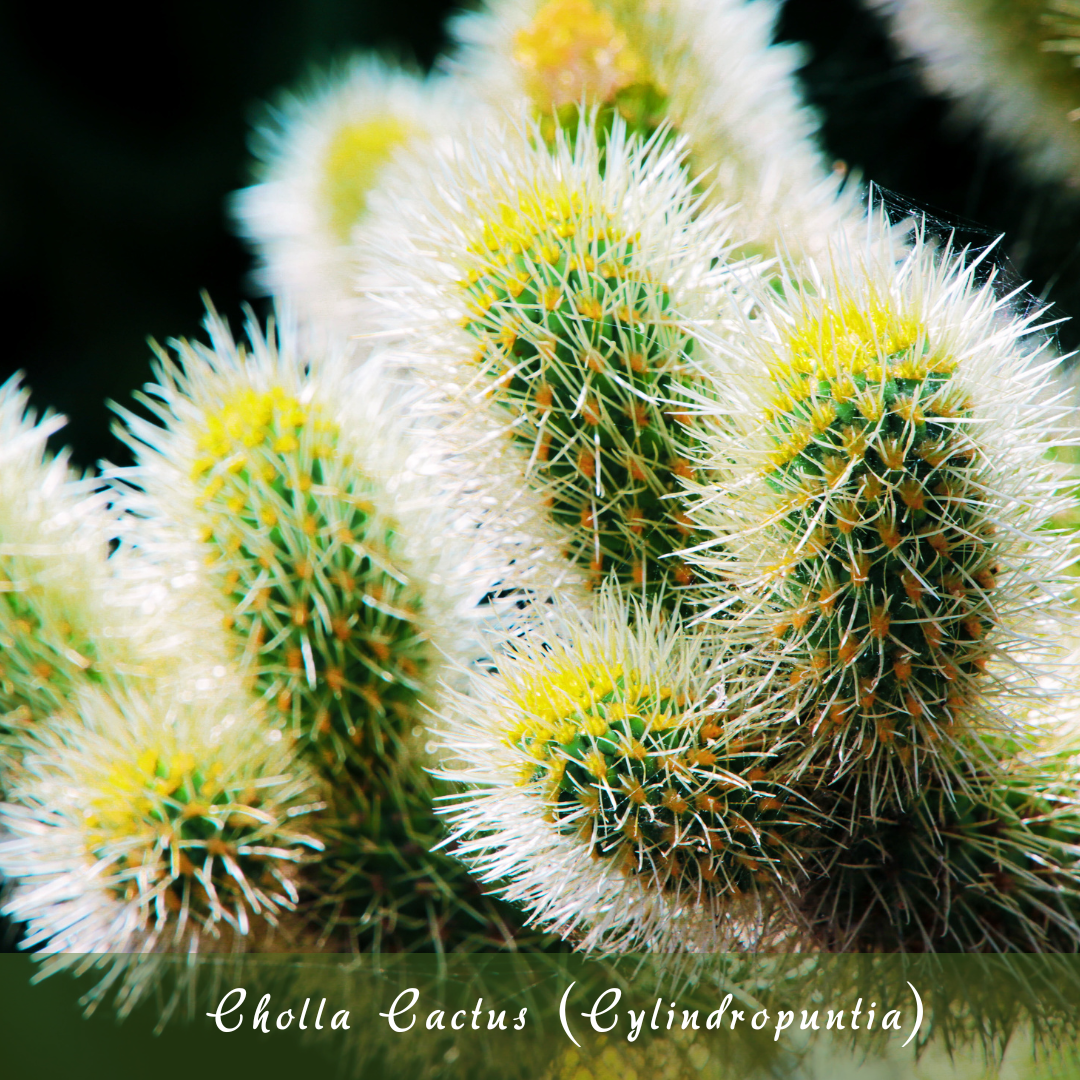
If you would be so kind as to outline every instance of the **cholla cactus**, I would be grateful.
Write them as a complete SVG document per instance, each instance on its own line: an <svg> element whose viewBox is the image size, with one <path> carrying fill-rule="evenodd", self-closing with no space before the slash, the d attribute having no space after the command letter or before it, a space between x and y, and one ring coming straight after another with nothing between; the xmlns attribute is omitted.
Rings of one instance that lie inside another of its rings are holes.
<svg viewBox="0 0 1080 1080"><path fill-rule="evenodd" d="M856 821L855 827L822 832L817 865L812 862L798 901L814 945L840 951L1074 951L1080 935L1080 868L1077 864L1080 812L1076 799L1076 752L1032 753L1030 747L1017 758L1015 743L1000 759L969 754L963 791L950 793L939 787L903 804L894 800L868 816L865 800L844 783L830 795L837 800L835 820Z"/></svg>
<svg viewBox="0 0 1080 1080"><path fill-rule="evenodd" d="M732 435L716 440L712 463L727 478L708 491L693 516L717 538L698 558L705 577L722 581L713 610L731 611L729 589L737 587L745 601L728 622L790 688L791 714L806 731L805 767L842 770L872 768L871 809L879 796L918 789L934 770L947 791L963 781L961 744L1005 722L991 700L999 689L1019 695L1018 683L1003 684L1000 665L1033 655L1024 633L1054 608L1070 547L1045 527L1062 505L1061 477L1045 453L1070 411L1048 392L1054 361L1036 330L1037 310L1016 315L962 254L936 254L920 240L899 269L866 253L836 254L830 270L805 287L787 279L782 292L761 297L761 320L731 339L738 404L731 409Z"/></svg>
<svg viewBox="0 0 1080 1080"><path fill-rule="evenodd" d="M617 115L631 131L647 137L665 124L687 137L693 171L705 173L711 198L734 206L741 243L757 250L821 253L831 233L854 226L862 216L853 192L838 197L839 178L824 168L814 141L817 124L799 96L793 73L800 60L796 47L770 44L778 5L740 0L489 0L488 11L459 17L453 27L463 47L451 66L491 107L515 112L527 100L552 139L559 124L574 129L583 103L602 136Z"/></svg>
<svg viewBox="0 0 1080 1080"><path fill-rule="evenodd" d="M549 552L553 541L593 585L605 577L646 592L691 581L686 566L668 556L687 544L691 526L672 495L693 472L688 460L697 425L681 403L689 386L707 394L709 357L699 338L702 322L713 319L721 303L714 284L724 276L729 241L721 213L705 210L681 167L682 143L667 147L626 138L622 122L615 120L602 169L597 144L583 129L572 147L559 134L553 154L542 146L535 124L512 134L490 133L483 153L442 157L431 179L416 178L426 196L384 206L379 228L372 227L368 261L395 282L383 295L392 324L411 333L410 353L433 388L446 399L447 434L460 457L472 458L475 482L484 497L512 507L527 501L537 552ZM550 584L567 575L564 561L535 556ZM511 545L505 561L533 565Z"/></svg>
<svg viewBox="0 0 1080 1080"><path fill-rule="evenodd" d="M505 882L506 898L524 904L532 920L573 937L583 948L676 947L710 948L756 940L764 932L755 900L767 908L774 884L794 877L801 840L813 815L768 775L772 755L748 732L734 739L724 721L722 696L707 694L709 650L697 635L687 635L655 605L649 613L606 592L599 600L595 628L567 612L562 622L544 619L501 664L498 675L475 679L470 696L459 696L443 716L443 735L451 760L461 763L447 774L473 788L449 810L458 851L486 881Z"/></svg>
<svg viewBox="0 0 1080 1080"><path fill-rule="evenodd" d="M249 326L250 349L235 343L222 321L209 316L210 346L178 342L179 364L162 354L156 384L145 401L165 426L126 416L138 462L126 504L141 521L134 541L163 562L200 567L201 591L216 595L236 656L268 707L271 728L290 737L326 782L330 807L318 824L328 849L309 875L316 933L328 937L336 927L402 947L510 939L514 931L494 905L475 897L477 891L454 860L430 853L441 834L431 806L434 794L416 738L435 695L443 653L467 654L471 627L456 617L454 572L470 582L469 553L459 553L452 524L432 513L416 490L409 494L409 452L394 399L369 370L350 380L330 359L316 366L303 363L288 342L283 347Z"/></svg>
<svg viewBox="0 0 1080 1080"><path fill-rule="evenodd" d="M356 268L350 244L354 230L366 219L370 191L381 183L388 165L401 155L415 152L433 139L444 139L459 126L468 103L445 79L426 79L373 59L361 59L306 92L286 97L272 113L272 122L257 132L255 151L262 163L260 182L235 194L234 213L243 236L253 244L262 261L258 280L265 290L291 306L317 345L356 333L360 305L351 284Z"/></svg>
<svg viewBox="0 0 1080 1080"><path fill-rule="evenodd" d="M1074 180L1080 175L1080 142L1076 122L1080 115L1080 73L1075 62L1080 51L1080 5L1070 0L870 0L869 5L882 11L902 49L922 62L925 77L932 89L956 100L961 113L982 123L994 139L1017 150L1030 169L1039 177Z"/></svg>
<svg viewBox="0 0 1080 1080"><path fill-rule="evenodd" d="M61 706L76 687L95 681L122 661L128 660L119 610L109 603L112 589L107 563L109 526L91 485L75 479L63 455L53 459L46 449L47 438L63 425L63 417L47 417L38 422L27 408L29 393L20 388L17 376L0 389L0 586L0 732L39 721Z"/></svg>
<svg viewBox="0 0 1080 1080"><path fill-rule="evenodd" d="M350 400L329 370L321 379L251 327L251 351L235 343L223 323L212 315L207 322L213 345L178 343L179 365L162 353L158 381L145 400L165 424L164 428L127 416L131 442L140 460L134 475L143 490L130 504L147 521L145 540L173 558L197 558L244 659L278 724L293 733L329 773L365 782L372 768L395 759L420 718L437 659L429 610L438 607L438 584L423 579L421 566L412 566L388 491L387 454L403 460L385 421L375 421L377 406L349 415ZM376 422L365 443L346 425Z"/></svg>
<svg viewBox="0 0 1080 1080"><path fill-rule="evenodd" d="M9 836L0 842L0 872L16 883L3 912L29 924L23 945L49 958L46 972L75 964L82 954L136 954L131 961L121 957L106 984L122 976L133 1005L143 979L138 957L164 950L185 952L232 945L237 937L256 933L297 902L297 865L322 844L300 829L300 818L321 806L314 778L295 759L287 741L265 726L228 673L190 672L187 686L166 683L132 688L88 688L74 695L63 712L23 737L22 763L11 779L10 804L0 809L0 822Z"/></svg>

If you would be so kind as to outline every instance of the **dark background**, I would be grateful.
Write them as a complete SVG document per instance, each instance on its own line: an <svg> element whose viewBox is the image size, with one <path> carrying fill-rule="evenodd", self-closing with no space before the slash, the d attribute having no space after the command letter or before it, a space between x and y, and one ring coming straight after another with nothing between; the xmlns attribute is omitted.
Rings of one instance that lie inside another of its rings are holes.
<svg viewBox="0 0 1080 1080"><path fill-rule="evenodd" d="M441 21L454 5L442 0L188 0L130 9L93 4L58 12L44 3L9 4L0 11L0 289L5 311L0 377L25 370L39 406L51 406L72 418L63 436L81 465L125 460L125 451L110 433L106 399L125 400L149 376L147 339L198 333L203 288L235 323L248 293L249 254L230 232L223 207L226 194L250 181L247 141L251 125L274 92L359 47L379 47L429 64L445 43ZM809 100L821 111L826 151L887 190L896 205L924 210L977 245L1003 232L1006 267L1066 315L1080 312L1080 209L1066 188L1027 182L1009 158L951 119L949 105L924 93L912 64L896 57L878 21L851 0L787 0L779 36L805 43L807 63L801 72ZM1065 327L1061 344L1072 348L1080 333Z"/></svg>

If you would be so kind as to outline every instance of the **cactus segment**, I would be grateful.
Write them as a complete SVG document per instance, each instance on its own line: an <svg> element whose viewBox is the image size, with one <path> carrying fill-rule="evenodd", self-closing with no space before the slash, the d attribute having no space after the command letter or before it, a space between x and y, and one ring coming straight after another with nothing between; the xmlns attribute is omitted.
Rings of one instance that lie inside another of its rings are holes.
<svg viewBox="0 0 1080 1080"><path fill-rule="evenodd" d="M420 621L424 603L421 590L401 563L396 522L378 509L379 487L350 456L337 423L326 417L317 402L301 402L279 385L260 391L249 386L229 393L218 407L205 413L193 475L199 490L197 502L207 523L202 529L213 575L230 606L228 618L244 644L261 692L332 775L340 768L361 783L376 761L392 759L420 719L420 706L434 654Z"/></svg>
<svg viewBox="0 0 1080 1080"><path fill-rule="evenodd" d="M624 234L613 216L586 205L578 191L565 190L525 194L488 217L481 240L472 245L465 285L470 305L466 328L480 341L475 360L491 386L493 399L514 417L513 437L530 452L530 479L548 495L552 519L567 533L567 555L588 570L595 584L608 575L622 585L650 591L660 587L668 570L679 585L691 580L682 563L660 560L686 544L689 527L668 495L680 489L680 478L693 476L684 444L692 419L675 404L684 385L702 383L692 364L694 340L674 311L668 287L650 277L637 240Z"/></svg>

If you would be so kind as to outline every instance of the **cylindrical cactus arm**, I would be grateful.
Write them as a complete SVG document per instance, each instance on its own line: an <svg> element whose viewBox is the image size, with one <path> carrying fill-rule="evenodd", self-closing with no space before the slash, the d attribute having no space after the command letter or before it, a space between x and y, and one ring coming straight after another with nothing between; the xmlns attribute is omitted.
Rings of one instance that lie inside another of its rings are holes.
<svg viewBox="0 0 1080 1080"><path fill-rule="evenodd" d="M408 477L416 469L397 402L380 375L369 368L350 377L325 356L322 363L304 363L288 337L282 343L250 327L250 348L236 344L220 320L208 319L213 347L180 343L178 363L162 356L158 383L148 400L162 424L126 417L138 462L123 497L142 528L140 542L164 562L198 567L192 602L210 603L225 626L225 648L236 656L265 704L270 731L291 741L324 782L328 806L317 821L326 850L306 872L302 883L303 933L338 948L473 948L512 943L521 926L514 913L486 899L458 862L434 849L446 835L431 805L440 789L424 771L423 728L448 656L469 657L474 628L465 615L472 554L457 545L454 526Z"/></svg>
<svg viewBox="0 0 1080 1080"><path fill-rule="evenodd" d="M373 57L358 57L278 99L253 137L258 182L233 194L231 209L239 232L253 246L260 262L255 278L264 291L294 312L305 338L317 345L345 341L363 330L363 306L351 285L357 268L352 236L367 218L370 192L386 180L392 163L399 157L422 153L430 140L444 138L461 124L473 103L444 77L426 77ZM371 352L360 344L361 357Z"/></svg>
<svg viewBox="0 0 1080 1080"><path fill-rule="evenodd" d="M703 496L692 517L714 532L713 546L692 556L703 580L715 579L717 616L788 685L789 718L807 728L807 766L873 772L878 796L918 791L934 774L947 790L963 784L965 741L1009 725L1007 705L1023 699L1021 668L1059 607L1072 546L1047 526L1062 505L1062 478L1045 454L1071 413L1049 384L1054 363L1036 333L1037 311L1014 315L963 254L935 254L921 237L900 267L863 253L837 252L830 272L811 285L787 281L783 296L762 296L763 321L730 340L743 400L732 416L734 435L716 441L716 469L728 478ZM733 587L744 595L740 608L729 604Z"/></svg>
<svg viewBox="0 0 1080 1080"><path fill-rule="evenodd" d="M116 581L108 564L110 525L101 496L72 473L63 454L55 458L47 450L47 439L65 423L62 417L48 416L38 421L28 407L29 394L15 377L0 388L0 685L0 733L42 720L62 706L79 687L92 684L133 660L117 594L123 583Z"/></svg>
<svg viewBox="0 0 1080 1080"><path fill-rule="evenodd" d="M144 490L129 496L144 515L150 537L201 564L204 587L214 594L230 637L270 708L271 720L294 734L326 775L363 783L373 770L392 768L423 714L422 701L431 694L438 655L432 640L437 591L406 553L408 530L398 524L378 454L394 453L394 436L380 420L383 443L347 426L348 398L330 374L304 373L301 363L255 332L250 355L213 321L216 350L182 343L179 365L164 357L150 403L165 423L163 428L129 419L140 465L133 476Z"/></svg>
<svg viewBox="0 0 1080 1080"><path fill-rule="evenodd" d="M446 157L422 198L383 208L384 225L371 229L368 262L397 283L382 295L391 322L410 333L409 354L444 405L448 437L474 465L477 490L502 483L526 490L547 529L535 546L556 539L564 557L594 586L606 578L649 595L688 584L692 575L674 555L692 534L676 494L693 471L689 461L700 424L684 407L688 387L708 395L710 357L700 341L701 325L716 319L721 303L715 280L731 272L723 261L729 246L723 215L706 211L681 167L682 144L668 147L627 138L619 120L607 145L603 170L595 141L581 133L571 146L560 132L554 156L540 142L535 124L512 135L493 132L488 154ZM489 449L502 431L510 442L510 452ZM416 316L427 306L431 319L419 325Z"/></svg>
<svg viewBox="0 0 1080 1080"><path fill-rule="evenodd" d="M22 947L36 949L52 971L79 962L80 954L117 955L116 970L103 980L99 993L118 977L131 1005L147 989L150 954L162 951L192 952L235 947L239 938L260 939L298 899L299 866L323 846L303 825L321 805L321 791L311 771L296 759L289 744L268 728L234 675L195 665L183 672L182 681L90 687L72 696L63 712L20 737L21 762L0 815L6 836L0 843L0 872L13 883L3 912L28 924Z"/></svg>
<svg viewBox="0 0 1080 1080"><path fill-rule="evenodd" d="M533 627L515 654L501 660L499 674L475 679L470 695L452 700L442 717L451 777L469 789L448 811L458 851L484 880L502 883L507 898L523 904L533 922L573 937L585 949L742 946L776 931L767 919L782 910L786 884L798 878L800 855L816 813L773 776L770 766L783 747L768 744L760 727L729 724L722 696L704 693L712 648L696 635L688 635L656 604L645 610L606 589L599 599L595 628L568 611Z"/></svg>
<svg viewBox="0 0 1080 1080"><path fill-rule="evenodd" d="M843 174L830 172L816 144L817 121L801 98L794 71L801 61L797 47L773 41L778 4L735 0L491 0L479 11L460 16L450 27L461 46L448 60L452 71L495 112L515 118L524 104L539 118L543 138L553 147L559 125L574 133L583 124L603 144L617 122L641 137L681 135L687 139L690 173L702 176L708 200L732 206L737 242L747 250L802 259L806 254L822 254L835 233L858 230L864 214L854 184L843 190Z"/></svg>

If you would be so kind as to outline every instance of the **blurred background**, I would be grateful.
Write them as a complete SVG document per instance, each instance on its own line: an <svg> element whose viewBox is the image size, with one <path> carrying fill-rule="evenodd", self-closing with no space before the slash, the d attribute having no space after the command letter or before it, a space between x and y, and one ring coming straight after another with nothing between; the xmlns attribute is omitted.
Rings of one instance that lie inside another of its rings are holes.
<svg viewBox="0 0 1080 1080"><path fill-rule="evenodd" d="M46 4L11 4L0 12L0 295L6 310L0 377L25 370L37 403L71 416L65 435L79 465L126 461L125 449L110 435L107 398L122 402L150 376L148 339L197 334L202 312L201 289L236 324L250 295L250 255L231 232L224 205L229 192L249 182L248 132L277 91L359 48L378 48L428 67L445 45L443 22L456 5L442 0L189 0L144 6L134 15L107 5L82 5L61 18ZM1080 192L1027 180L1007 155L952 119L949 105L924 91L913 63L897 57L879 20L852 0L787 0L778 29L781 39L802 43L805 59L801 74L808 99L820 113L826 154L882 188L894 208L921 210L979 247L1004 233L999 259L1007 273L1066 316L1080 313ZM1080 343L1080 328L1059 330L1063 348Z"/></svg>

